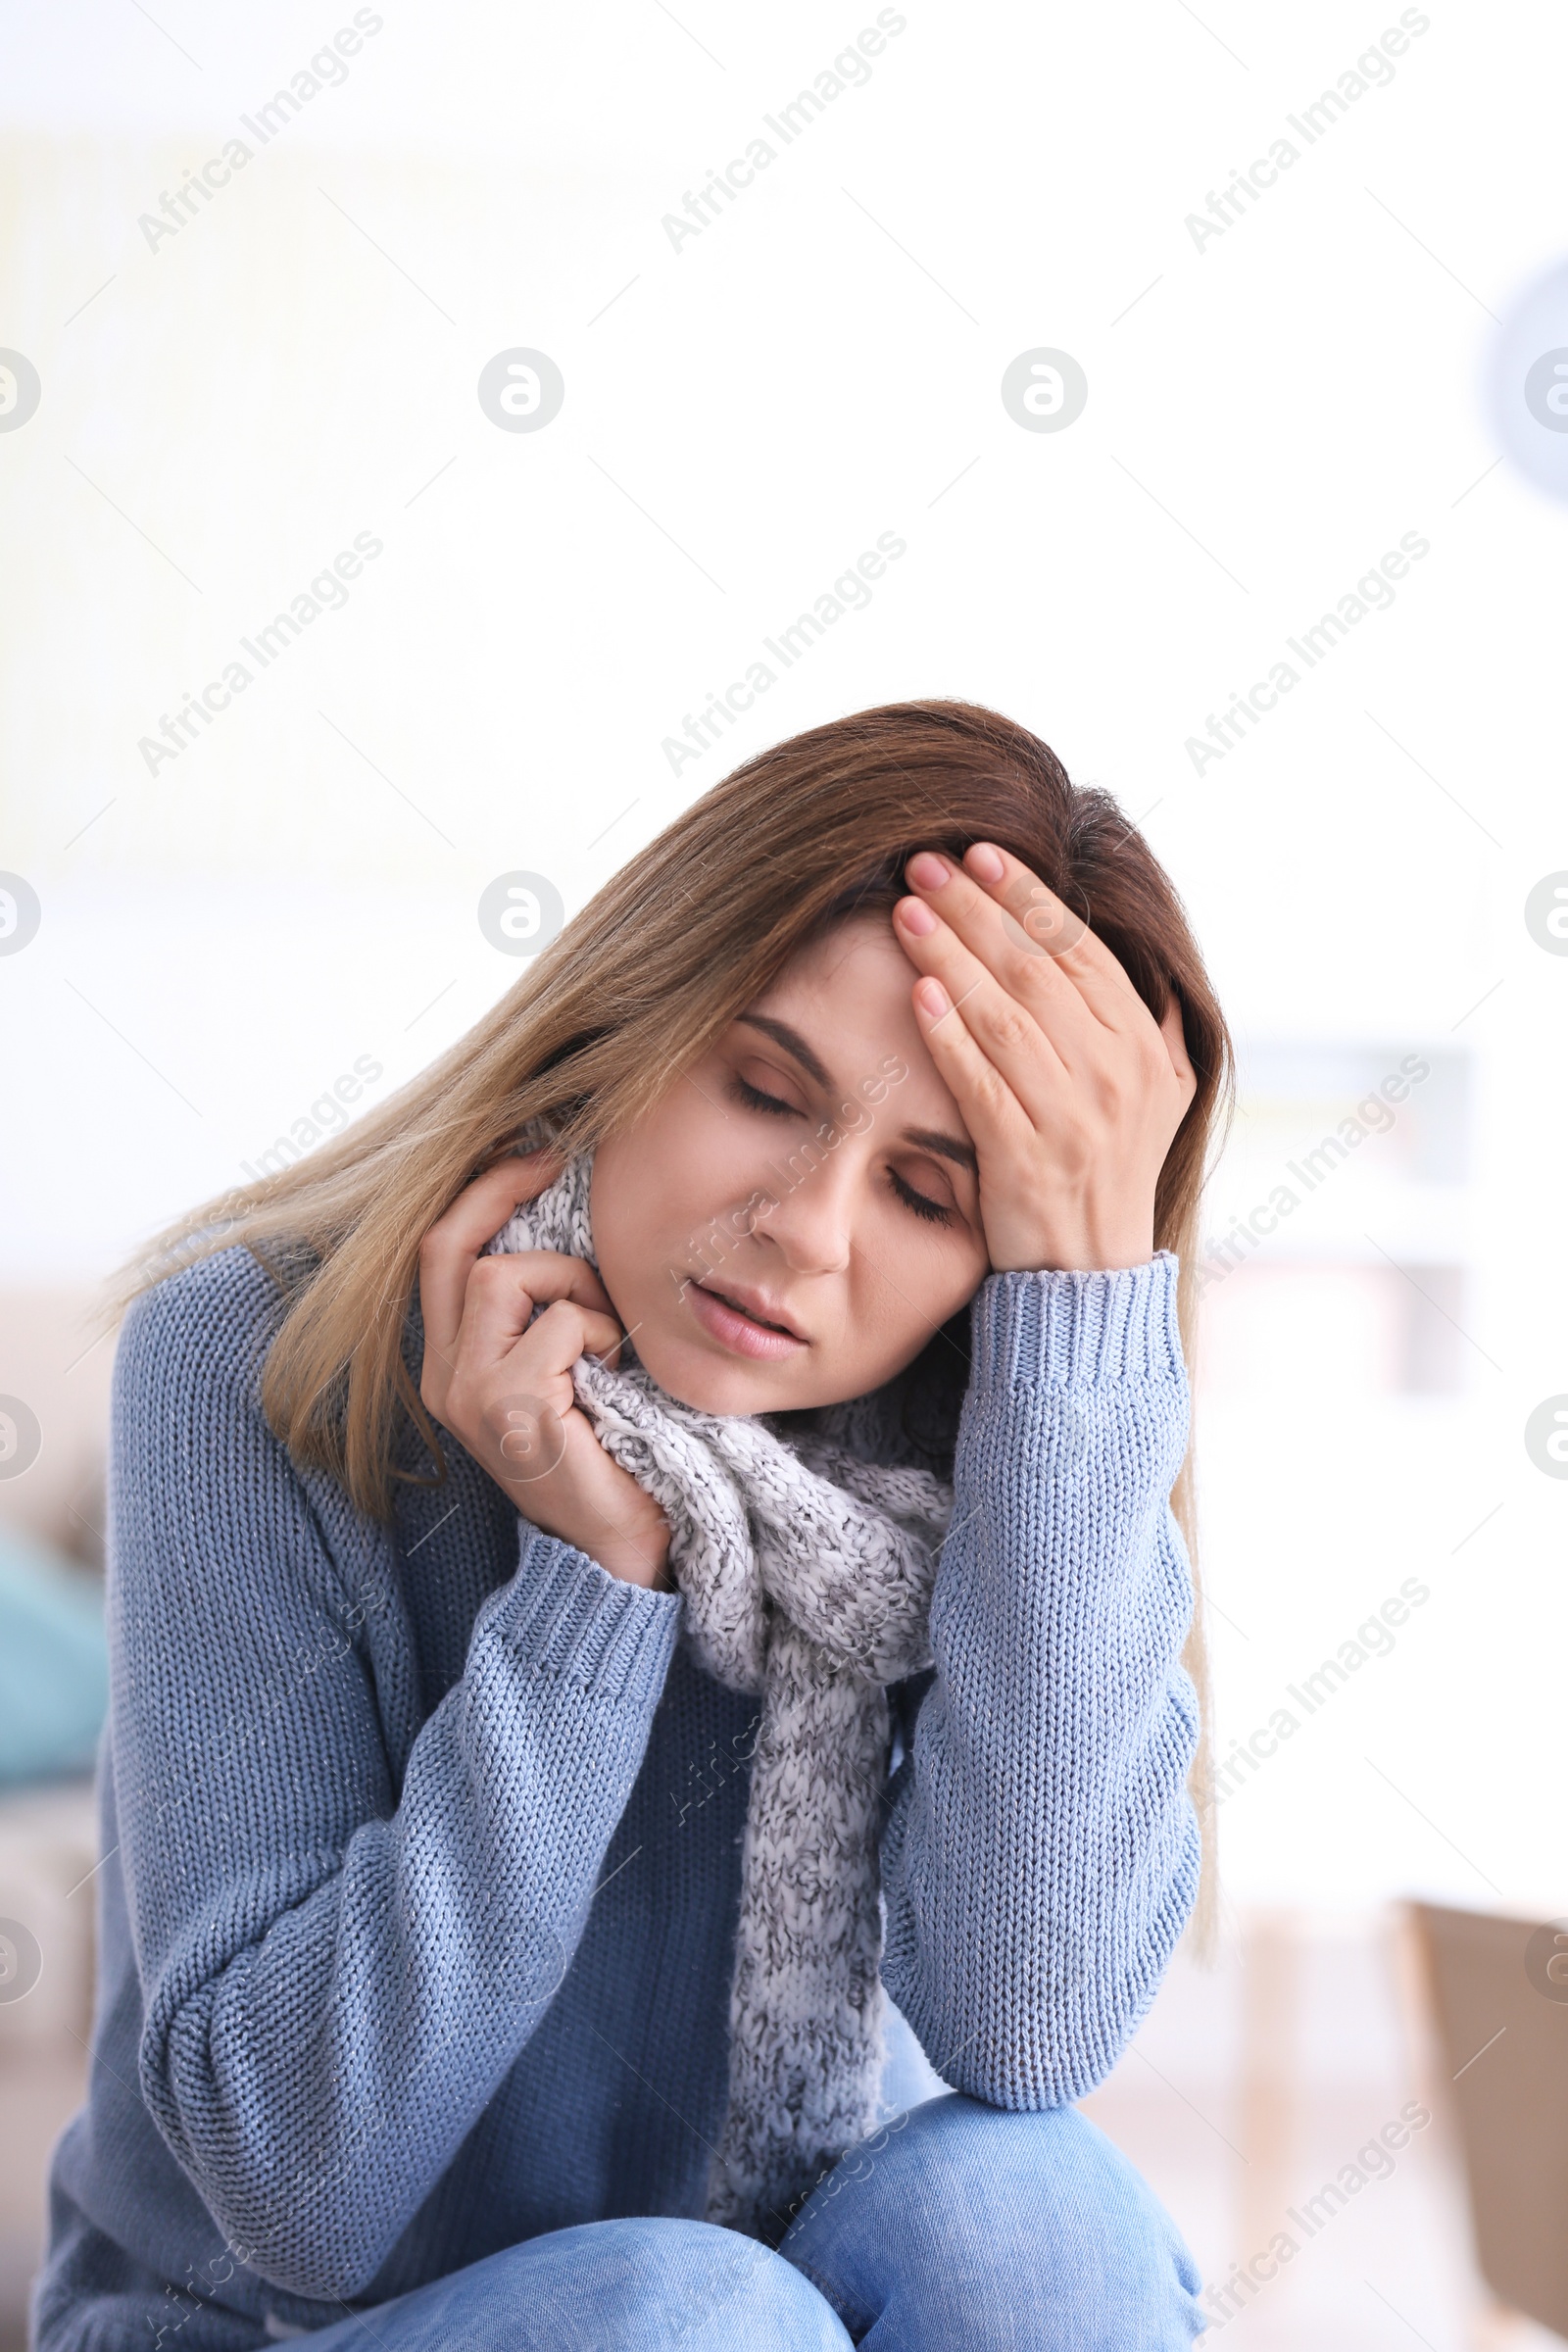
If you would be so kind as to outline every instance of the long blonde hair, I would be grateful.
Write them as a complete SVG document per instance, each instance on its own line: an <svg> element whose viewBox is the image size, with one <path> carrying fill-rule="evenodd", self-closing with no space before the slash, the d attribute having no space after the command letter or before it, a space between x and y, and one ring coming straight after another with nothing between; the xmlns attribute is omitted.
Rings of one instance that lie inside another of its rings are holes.
<svg viewBox="0 0 1568 2352"><path fill-rule="evenodd" d="M441 1464L440 1444L403 1352L422 1238L473 1176L513 1149L526 1122L549 1118L567 1150L582 1150L639 1116L768 985L808 933L850 909L892 907L906 858L924 846L958 857L979 838L1008 848L1083 916L1117 956L1156 1019L1177 999L1199 1088L1158 1179L1154 1240L1181 1259L1180 1317L1192 1360L1201 1189L1218 1119L1230 1097L1231 1052L1225 1025L1176 891L1146 843L1104 793L1076 789L1045 742L994 711L962 703L883 706L808 731L756 756L683 813L608 883L466 1037L377 1109L311 1157L205 1204L157 1240L127 1271L123 1298L217 1248L247 1246L278 1277L280 1312L262 1377L266 1416L298 1464L333 1475L366 1513L389 1516L411 1422ZM1204 1727L1192 1781L1208 1853L1212 1838L1206 1656L1197 1610L1183 1658L1200 1691ZM1191 1447L1171 1498L1198 1574Z"/></svg>

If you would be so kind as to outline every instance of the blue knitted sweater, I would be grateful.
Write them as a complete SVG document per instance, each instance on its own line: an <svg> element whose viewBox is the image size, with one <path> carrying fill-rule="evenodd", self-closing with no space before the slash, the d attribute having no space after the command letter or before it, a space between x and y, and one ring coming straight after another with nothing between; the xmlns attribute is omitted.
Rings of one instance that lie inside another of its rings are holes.
<svg viewBox="0 0 1568 2352"><path fill-rule="evenodd" d="M88 2099L55 2151L50 2250L33 2304L41 2352L234 2352L332 2322L539 2232L615 2215L697 2216L725 2105L727 2009L755 1701L707 1678L676 1639L684 1602L614 1579L577 1549L529 1526L456 1446L444 1485L403 1487L390 1528L366 1521L331 1482L297 1470L261 1416L257 1381L276 1294L250 1255L231 1250L163 1283L132 1310L117 1359L111 1485L111 1710L100 1757L99 1975ZM1193 1603L1187 1559L1167 1503L1188 1426L1171 1257L1122 1273L993 1275L971 1307L972 1370L957 1436L955 1513L932 1602L933 1669L899 1687L883 1842L886 1986L947 2082L1014 2111L1072 2102L1107 2074L1151 2000L1195 1895L1198 1835L1184 1785L1197 1735L1195 1693L1177 1658Z"/></svg>

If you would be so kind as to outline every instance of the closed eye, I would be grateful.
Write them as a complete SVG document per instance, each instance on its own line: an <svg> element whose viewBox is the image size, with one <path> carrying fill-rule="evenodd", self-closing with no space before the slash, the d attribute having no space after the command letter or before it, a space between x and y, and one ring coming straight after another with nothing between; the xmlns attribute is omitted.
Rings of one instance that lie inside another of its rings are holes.
<svg viewBox="0 0 1568 2352"><path fill-rule="evenodd" d="M889 1174L891 1186L895 1194L912 1212L926 1221L948 1224L953 1223L955 1212L951 1207L937 1201L910 1186L897 1170L890 1169Z"/></svg>
<svg viewBox="0 0 1568 2352"><path fill-rule="evenodd" d="M805 1116L795 1104L767 1093L752 1084L738 1073L732 1073L730 1079L730 1091L734 1099L747 1108L774 1116Z"/></svg>
<svg viewBox="0 0 1568 2352"><path fill-rule="evenodd" d="M767 1116L800 1118L808 1115L796 1104L769 1093L752 1083L737 1071L731 1071L728 1080L728 1090L732 1099L744 1107ZM888 1170L889 1185L896 1199L912 1213L924 1221L947 1226L956 1222L956 1210L914 1188L897 1169Z"/></svg>

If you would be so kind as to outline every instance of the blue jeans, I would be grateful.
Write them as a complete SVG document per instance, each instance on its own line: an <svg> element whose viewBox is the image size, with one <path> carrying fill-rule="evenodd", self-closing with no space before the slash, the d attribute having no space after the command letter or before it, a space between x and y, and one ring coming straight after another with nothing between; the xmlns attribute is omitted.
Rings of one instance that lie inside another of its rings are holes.
<svg viewBox="0 0 1568 2352"><path fill-rule="evenodd" d="M830 2352L854 2344L893 2352L1186 2352L1206 2324L1194 2298L1200 2277L1172 2223L1130 2163L1075 2109L1013 2115L954 2092L903 2111L844 2159L802 2208L778 2251L698 2221L645 2217L589 2223L527 2240L307 2339L317 2352Z"/></svg>

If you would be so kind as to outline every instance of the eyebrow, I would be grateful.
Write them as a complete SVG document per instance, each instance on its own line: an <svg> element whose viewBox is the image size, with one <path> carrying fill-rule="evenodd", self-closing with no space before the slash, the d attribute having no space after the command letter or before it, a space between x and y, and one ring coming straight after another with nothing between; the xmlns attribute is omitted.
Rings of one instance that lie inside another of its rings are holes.
<svg viewBox="0 0 1568 2352"><path fill-rule="evenodd" d="M769 1016L743 1012L737 1020L769 1037L795 1059L815 1083L827 1091L834 1091L834 1081L807 1040L792 1026ZM940 1130L906 1127L902 1130L903 1139L963 1168L978 1180L978 1159L973 1146Z"/></svg>
<svg viewBox="0 0 1568 2352"><path fill-rule="evenodd" d="M835 1082L819 1058L804 1037L790 1025L770 1017L752 1013L742 1013L737 1017L741 1023L752 1027L772 1039L802 1066L817 1085L828 1091L834 1091Z"/></svg>
<svg viewBox="0 0 1568 2352"><path fill-rule="evenodd" d="M978 1160L974 1148L969 1144L940 1131L906 1127L902 1132L904 1140L961 1166L978 1180Z"/></svg>

